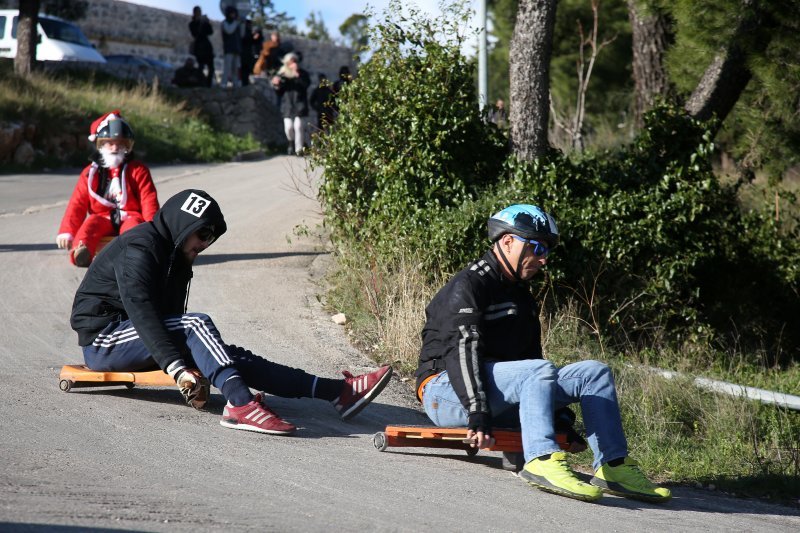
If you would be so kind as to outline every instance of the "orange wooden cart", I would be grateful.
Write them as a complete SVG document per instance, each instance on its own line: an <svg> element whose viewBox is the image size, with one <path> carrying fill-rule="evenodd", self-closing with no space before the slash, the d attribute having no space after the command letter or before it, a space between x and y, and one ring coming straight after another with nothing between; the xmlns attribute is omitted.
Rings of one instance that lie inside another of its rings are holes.
<svg viewBox="0 0 800 533"><path fill-rule="evenodd" d="M59 378L59 388L66 393L75 388L119 386L130 388L137 386L148 386L175 387L175 381L167 374L160 370L141 372L106 372L92 371L84 365L64 365L61 370Z"/></svg>
<svg viewBox="0 0 800 533"><path fill-rule="evenodd" d="M373 445L379 452L391 447L418 447L455 449L464 450L468 455L475 456L479 449L471 446L472 441L467 439L467 428L461 427L398 426L386 426L384 431L376 433L373 437ZM522 452L521 434L519 430L505 429L495 429L492 435L496 441L490 448L482 448L482 450L504 452ZM561 449L568 450L570 446L564 433L556 433L556 439Z"/></svg>

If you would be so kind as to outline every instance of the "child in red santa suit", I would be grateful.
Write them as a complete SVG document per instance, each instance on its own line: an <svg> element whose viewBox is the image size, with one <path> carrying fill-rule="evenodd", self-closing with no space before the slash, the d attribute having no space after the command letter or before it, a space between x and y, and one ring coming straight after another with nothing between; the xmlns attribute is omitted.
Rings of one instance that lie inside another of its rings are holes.
<svg viewBox="0 0 800 533"><path fill-rule="evenodd" d="M159 207L156 189L149 170L142 162L131 158L135 135L129 124L122 117L119 110L115 110L95 120L91 125L89 140L96 143L97 151L91 156L92 162L81 173L69 202L60 226L56 241L59 248L69 250L70 261L78 267L88 267L96 253L101 239L118 235L140 223L151 220Z"/></svg>

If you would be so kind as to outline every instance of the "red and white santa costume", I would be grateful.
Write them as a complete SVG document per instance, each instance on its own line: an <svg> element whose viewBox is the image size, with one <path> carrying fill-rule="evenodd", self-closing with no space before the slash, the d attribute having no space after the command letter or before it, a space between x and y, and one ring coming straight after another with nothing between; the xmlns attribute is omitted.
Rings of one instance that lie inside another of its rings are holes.
<svg viewBox="0 0 800 533"><path fill-rule="evenodd" d="M124 160L119 167L107 169L101 167L101 158L95 157L93 162L82 171L69 201L59 229L58 238L65 237L72 240L72 248L69 255L71 263L75 264L73 251L82 243L89 249L90 257L94 257L101 239L118 235L111 221L113 210L120 208L120 234L142 222L151 221L159 207L156 189L149 170L143 163L137 160ZM93 122L90 139L95 135L104 118L108 118L113 112ZM106 191L100 190L102 180L107 182ZM100 173L107 173L105 181Z"/></svg>

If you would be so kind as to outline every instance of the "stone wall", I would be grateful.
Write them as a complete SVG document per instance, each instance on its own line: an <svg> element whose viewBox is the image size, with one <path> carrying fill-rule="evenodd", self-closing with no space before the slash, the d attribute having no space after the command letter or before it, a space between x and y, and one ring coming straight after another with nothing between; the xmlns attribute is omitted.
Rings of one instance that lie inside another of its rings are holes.
<svg viewBox="0 0 800 533"><path fill-rule="evenodd" d="M250 134L263 145L274 146L284 146L287 142L283 132L282 118L274 102L274 92L264 80L245 87L235 89L209 88L172 89L181 94L192 107L202 110L216 128L242 136Z"/></svg>
<svg viewBox="0 0 800 533"><path fill-rule="evenodd" d="M189 55L188 51L192 39L188 27L191 15L114 0L92 0L86 17L77 22L89 39L104 55L115 54L130 54L151 57L178 66L182 65ZM340 66L347 65L355 72L352 49L330 43L319 42L292 35L283 35L283 42L303 54L302 66L311 73L315 81L318 72L323 72L335 79ZM222 70L222 45L220 21L221 12L206 13L211 20L214 30L211 40L215 53L218 75Z"/></svg>

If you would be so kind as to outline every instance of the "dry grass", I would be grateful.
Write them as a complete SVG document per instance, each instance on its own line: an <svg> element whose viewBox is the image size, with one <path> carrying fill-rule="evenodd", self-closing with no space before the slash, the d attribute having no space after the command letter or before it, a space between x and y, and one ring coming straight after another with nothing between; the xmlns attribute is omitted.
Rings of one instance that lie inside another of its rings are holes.
<svg viewBox="0 0 800 533"><path fill-rule="evenodd" d="M426 283L421 264L401 256L398 267L394 273L385 276L383 286L382 308L376 314L379 338L379 353L387 355L390 359L399 363L401 372L412 373L417 366L421 345L420 333L425 323L425 308L435 293L436 286Z"/></svg>

